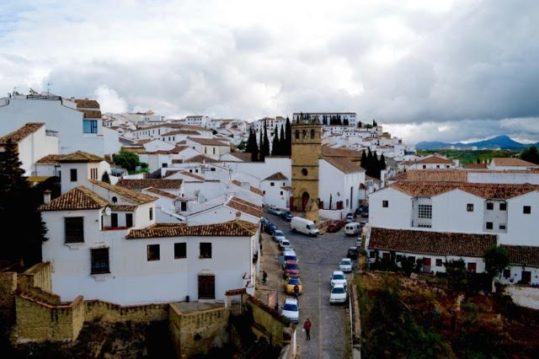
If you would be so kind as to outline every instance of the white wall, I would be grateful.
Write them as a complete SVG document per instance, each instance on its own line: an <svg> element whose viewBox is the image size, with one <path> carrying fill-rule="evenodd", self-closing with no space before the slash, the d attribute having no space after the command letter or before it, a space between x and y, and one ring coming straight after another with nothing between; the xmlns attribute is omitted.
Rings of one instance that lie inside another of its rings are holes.
<svg viewBox="0 0 539 359"><path fill-rule="evenodd" d="M263 199L263 203L267 205L275 206L279 208L289 208L289 199L290 197L289 190L281 188L284 186L289 187L291 182L288 180L268 180L260 182L260 189L265 192ZM271 185L273 182L273 186Z"/></svg>
<svg viewBox="0 0 539 359"><path fill-rule="evenodd" d="M377 227L399 229L411 229L412 209L411 198L410 196L392 188L385 188L373 193L369 197L369 224L373 227ZM388 200L388 208L382 208L383 200Z"/></svg>
<svg viewBox="0 0 539 359"><path fill-rule="evenodd" d="M264 162L227 162L222 164L225 166L232 169L234 173L249 173L255 175L261 180L277 172L283 173L287 178L291 178L291 159L287 157L267 157Z"/></svg>
<svg viewBox="0 0 539 359"><path fill-rule="evenodd" d="M537 230L539 222L539 192L531 192L526 194L507 200L507 233L502 233L498 234L499 244L535 246L539 246L539 238L537 234ZM527 205L531 206L531 214L523 214L523 206Z"/></svg>
<svg viewBox="0 0 539 359"><path fill-rule="evenodd" d="M466 192L457 189L432 197L432 231L440 231L464 233L483 233L484 223L484 211L485 203L484 199ZM467 212L467 206L468 203L473 204L473 212Z"/></svg>

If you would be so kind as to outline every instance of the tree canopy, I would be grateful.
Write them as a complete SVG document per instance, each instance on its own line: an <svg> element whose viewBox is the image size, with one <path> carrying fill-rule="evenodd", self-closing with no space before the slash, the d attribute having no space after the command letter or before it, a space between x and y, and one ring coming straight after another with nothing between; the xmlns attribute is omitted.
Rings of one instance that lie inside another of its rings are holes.
<svg viewBox="0 0 539 359"><path fill-rule="evenodd" d="M538 150L535 145L532 145L532 146L522 151L520 158L523 160L537 164L539 164L539 154Z"/></svg>
<svg viewBox="0 0 539 359"><path fill-rule="evenodd" d="M124 151L121 151L117 154L113 154L113 162L117 165L131 172L135 171L136 169L140 164L139 156L136 153Z"/></svg>

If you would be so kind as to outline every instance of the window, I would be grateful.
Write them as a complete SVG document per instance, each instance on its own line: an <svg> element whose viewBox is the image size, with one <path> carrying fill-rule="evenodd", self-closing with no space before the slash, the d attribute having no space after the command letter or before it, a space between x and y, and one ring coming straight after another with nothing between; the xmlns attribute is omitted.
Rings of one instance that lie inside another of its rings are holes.
<svg viewBox="0 0 539 359"><path fill-rule="evenodd" d="M77 180L77 169L70 169L70 181L72 182L76 182Z"/></svg>
<svg viewBox="0 0 539 359"><path fill-rule="evenodd" d="M531 214L531 206L527 205L523 206L523 214Z"/></svg>
<svg viewBox="0 0 539 359"><path fill-rule="evenodd" d="M177 259L181 259L186 258L186 243L175 243L174 246L174 258Z"/></svg>
<svg viewBox="0 0 539 359"><path fill-rule="evenodd" d="M168 167L168 163L162 163L162 168L167 168Z"/></svg>
<svg viewBox="0 0 539 359"><path fill-rule="evenodd" d="M180 210L182 211L186 211L187 209L187 202L183 201L181 202L180 203Z"/></svg>
<svg viewBox="0 0 539 359"><path fill-rule="evenodd" d="M493 222L486 222L486 229L488 230L492 230L493 228Z"/></svg>
<svg viewBox="0 0 539 359"><path fill-rule="evenodd" d="M101 274L110 273L109 260L109 248L100 248L98 249L91 249L91 274Z"/></svg>
<svg viewBox="0 0 539 359"><path fill-rule="evenodd" d="M477 272L476 271L476 263L471 262L467 264L467 271L473 273Z"/></svg>
<svg viewBox="0 0 539 359"><path fill-rule="evenodd" d="M113 228L117 228L118 226L118 214L116 213L112 213L111 216L111 227Z"/></svg>
<svg viewBox="0 0 539 359"><path fill-rule="evenodd" d="M79 243L84 242L84 217L68 217L64 218L65 234L65 243Z"/></svg>
<svg viewBox="0 0 539 359"><path fill-rule="evenodd" d="M97 134L97 129L98 127L97 120L92 120L84 119L83 122L83 133Z"/></svg>
<svg viewBox="0 0 539 359"><path fill-rule="evenodd" d="M297 131L296 129L295 134L295 139L299 139L300 134L298 129Z"/></svg>
<svg viewBox="0 0 539 359"><path fill-rule="evenodd" d="M94 168L90 169L90 176L92 180L97 180L98 178L98 170L97 168Z"/></svg>
<svg viewBox="0 0 539 359"><path fill-rule="evenodd" d="M200 253L199 257L202 258L212 258L212 243L203 242L201 243L200 244Z"/></svg>
<svg viewBox="0 0 539 359"><path fill-rule="evenodd" d="M494 208L494 204L491 202L487 202L487 210L493 210Z"/></svg>
<svg viewBox="0 0 539 359"><path fill-rule="evenodd" d="M308 174L308 170L305 168L304 167L301 171L301 172L303 176L307 176Z"/></svg>
<svg viewBox="0 0 539 359"><path fill-rule="evenodd" d="M131 228L133 225L133 214L131 213L126 213L125 216L126 227L129 228Z"/></svg>
<svg viewBox="0 0 539 359"><path fill-rule="evenodd" d="M503 272L503 277L506 278L510 278L510 273L511 275L510 269L504 269Z"/></svg>
<svg viewBox="0 0 539 359"><path fill-rule="evenodd" d="M384 208L388 208L389 204L388 200L383 200L382 203L382 207Z"/></svg>
<svg viewBox="0 0 539 359"><path fill-rule="evenodd" d="M111 199L113 203L117 203L118 202L118 198L115 196L114 195Z"/></svg>
<svg viewBox="0 0 539 359"><path fill-rule="evenodd" d="M506 225L504 224L500 224L499 227L500 230L506 230Z"/></svg>
<svg viewBox="0 0 539 359"><path fill-rule="evenodd" d="M274 186L274 182L270 182L270 186Z"/></svg>
<svg viewBox="0 0 539 359"><path fill-rule="evenodd" d="M216 150L214 146L212 149L213 150L213 154L217 153L216 152Z"/></svg>
<svg viewBox="0 0 539 359"><path fill-rule="evenodd" d="M499 206L499 210L502 211L506 211L507 209L507 205L504 201L504 203L500 203Z"/></svg>
<svg viewBox="0 0 539 359"><path fill-rule="evenodd" d="M152 244L154 245L147 245L147 260L150 261L155 261L160 260L160 245L156 244Z"/></svg>
<svg viewBox="0 0 539 359"><path fill-rule="evenodd" d="M282 196L283 195L283 191L280 191L280 195Z"/></svg>
<svg viewBox="0 0 539 359"><path fill-rule="evenodd" d="M423 165L422 168L425 169L426 169L426 165Z"/></svg>
<svg viewBox="0 0 539 359"><path fill-rule="evenodd" d="M441 267L443 266L443 262L442 259L436 259L436 265L437 267Z"/></svg>
<svg viewBox="0 0 539 359"><path fill-rule="evenodd" d="M432 205L419 204L418 207L418 218L429 219L433 218L432 217Z"/></svg>
<svg viewBox="0 0 539 359"><path fill-rule="evenodd" d="M302 137L304 140L307 136L307 132L308 131L304 130L302 132Z"/></svg>
<svg viewBox="0 0 539 359"><path fill-rule="evenodd" d="M149 219L150 221L153 220L153 207L151 208L149 208Z"/></svg>
<svg viewBox="0 0 539 359"><path fill-rule="evenodd" d="M468 203L466 206L466 210L469 212L473 212L474 210L474 204L472 203Z"/></svg>

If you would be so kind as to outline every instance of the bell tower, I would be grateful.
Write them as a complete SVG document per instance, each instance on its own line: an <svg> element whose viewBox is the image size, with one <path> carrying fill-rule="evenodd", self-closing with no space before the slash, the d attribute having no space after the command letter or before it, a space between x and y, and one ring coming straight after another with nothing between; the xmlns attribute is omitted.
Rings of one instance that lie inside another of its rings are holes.
<svg viewBox="0 0 539 359"><path fill-rule="evenodd" d="M319 162L321 155L321 126L318 119L312 119L307 115L302 115L296 119L292 125L292 150L291 154L292 160L292 196L290 206L292 211L305 212L306 217L318 223L319 179Z"/></svg>

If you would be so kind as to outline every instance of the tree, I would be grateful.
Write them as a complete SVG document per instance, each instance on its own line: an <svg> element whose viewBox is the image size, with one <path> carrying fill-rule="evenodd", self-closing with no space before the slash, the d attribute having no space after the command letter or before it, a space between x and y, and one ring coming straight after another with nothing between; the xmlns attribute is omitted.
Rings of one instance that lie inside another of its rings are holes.
<svg viewBox="0 0 539 359"><path fill-rule="evenodd" d="M274 133L272 141L271 155L273 156L277 156L280 155L280 142L278 134L277 126L275 126L274 131Z"/></svg>
<svg viewBox="0 0 539 359"><path fill-rule="evenodd" d="M246 148L246 152L251 153L251 159L252 161L256 161L258 157L258 147L256 138L256 134L253 128L250 128L249 133L249 135Z"/></svg>
<svg viewBox="0 0 539 359"><path fill-rule="evenodd" d="M105 171L102 176L101 181L104 182L109 183L110 185L111 181L109 175L107 171Z"/></svg>
<svg viewBox="0 0 539 359"><path fill-rule="evenodd" d="M246 142L243 140L238 144L237 149L240 151L245 151L246 149Z"/></svg>
<svg viewBox="0 0 539 359"><path fill-rule="evenodd" d="M46 240L46 228L41 218L38 208L42 201L42 194L35 189L31 187L24 175L17 151L17 145L8 140L4 152L0 154L0 210L0 228L2 228L2 251L0 251L0 258L8 260L21 261L27 266L37 263L41 261L41 243Z"/></svg>
<svg viewBox="0 0 539 359"><path fill-rule="evenodd" d="M382 154L380 158L380 168L381 170L385 170L387 168L384 155Z"/></svg>
<svg viewBox="0 0 539 359"><path fill-rule="evenodd" d="M263 129L261 132L260 130L260 134L259 139L260 137L259 146L258 157L258 161L264 161L265 159L265 155L263 150L264 142Z"/></svg>
<svg viewBox="0 0 539 359"><path fill-rule="evenodd" d="M520 158L523 160L537 164L539 164L539 155L538 150L535 145L532 145L532 146L526 149L521 153Z"/></svg>
<svg viewBox="0 0 539 359"><path fill-rule="evenodd" d="M265 159L265 157L270 155L270 149L269 138L268 138L266 122L264 120L263 135L263 143L260 147L264 157Z"/></svg>
<svg viewBox="0 0 539 359"><path fill-rule="evenodd" d="M379 125L377 123L373 118L372 127L376 127Z"/></svg>
<svg viewBox="0 0 539 359"><path fill-rule="evenodd" d="M113 162L117 165L131 172L135 171L137 166L140 164L139 157L136 153L124 151L121 151L117 154L113 154Z"/></svg>
<svg viewBox="0 0 539 359"><path fill-rule="evenodd" d="M485 267L486 271L492 279L502 272L509 264L509 260L507 252L504 247L496 246L487 250L484 255Z"/></svg>
<svg viewBox="0 0 539 359"><path fill-rule="evenodd" d="M286 142L284 125L283 124L280 128L279 144L280 150L280 154L281 156L285 156L288 155L287 152L287 142Z"/></svg>
<svg viewBox="0 0 539 359"><path fill-rule="evenodd" d="M289 118L287 117L285 126L286 150L285 155L289 156L291 155L292 137L292 133L291 124Z"/></svg>
<svg viewBox="0 0 539 359"><path fill-rule="evenodd" d="M361 167L365 170L367 169L367 158L366 151L362 151L362 154L360 162L361 163Z"/></svg>

